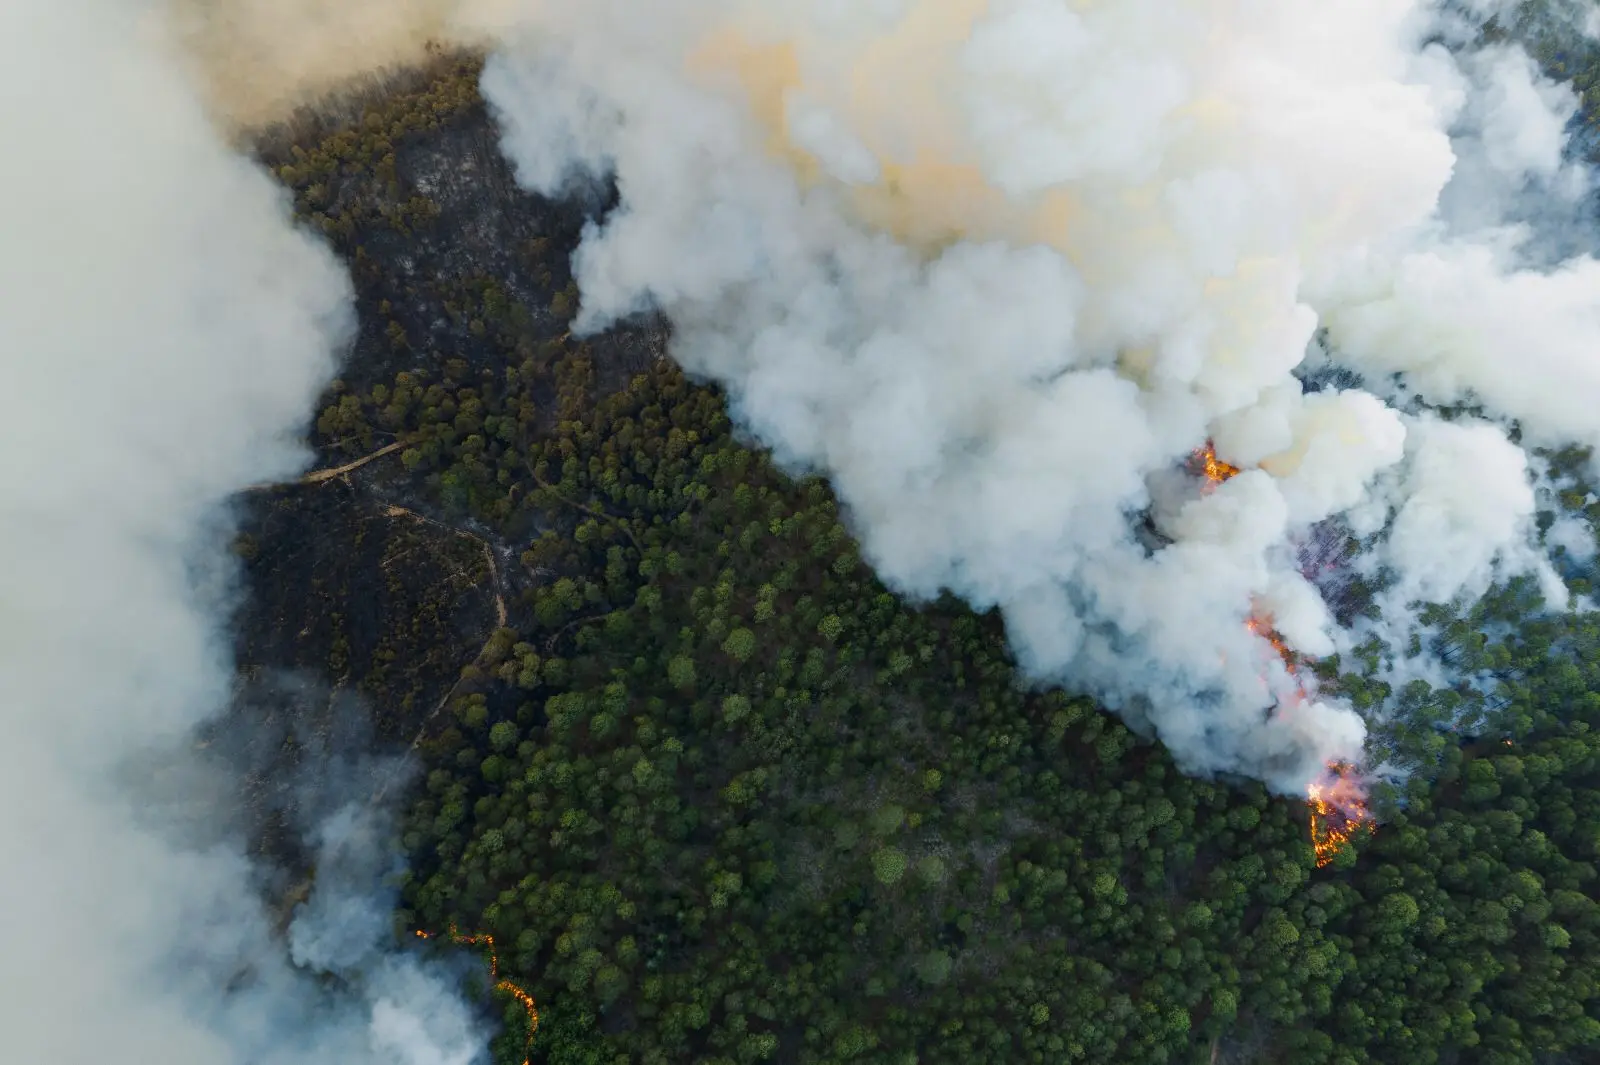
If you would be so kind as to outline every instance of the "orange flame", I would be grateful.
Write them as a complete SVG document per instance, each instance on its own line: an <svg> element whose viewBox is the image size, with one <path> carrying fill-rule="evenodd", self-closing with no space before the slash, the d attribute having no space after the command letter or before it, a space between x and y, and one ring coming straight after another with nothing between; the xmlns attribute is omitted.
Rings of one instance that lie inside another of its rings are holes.
<svg viewBox="0 0 1600 1065"><path fill-rule="evenodd" d="M1207 490L1230 479L1242 472L1241 468L1226 462L1217 457L1214 441L1207 440L1203 448L1196 451L1193 456L1193 469L1207 481Z"/></svg>
<svg viewBox="0 0 1600 1065"><path fill-rule="evenodd" d="M1307 786L1311 840L1319 869L1330 863L1359 831L1371 832L1376 827L1353 767L1338 763L1330 763L1322 776ZM1214 441L1208 439L1203 447L1193 453L1189 470L1206 481L1201 491L1207 492L1242 472L1241 468L1218 458ZM1269 619L1251 615L1245 626L1273 648L1290 675L1298 675L1298 658L1280 633L1273 628ZM1298 697L1305 698L1303 681Z"/></svg>
<svg viewBox="0 0 1600 1065"><path fill-rule="evenodd" d="M1288 672L1292 675L1297 672L1297 666L1293 651L1279 633L1264 621L1253 616L1246 621L1246 627L1253 633L1267 642L1279 656Z"/></svg>
<svg viewBox="0 0 1600 1065"><path fill-rule="evenodd" d="M1311 840L1318 868L1328 865L1359 831L1375 831L1375 823L1369 811L1361 785L1352 766L1331 762L1320 778L1307 786ZM1191 473L1204 479L1203 492L1207 492L1241 473L1243 469L1218 458L1214 442L1208 439L1203 447L1193 452L1188 468ZM1252 615L1245 623L1249 631L1270 645L1291 676L1298 675L1298 658L1281 634L1271 626L1270 619ZM1295 703L1306 698L1303 680Z"/></svg>
<svg viewBox="0 0 1600 1065"><path fill-rule="evenodd" d="M448 930L448 938L457 945L487 946L490 975L495 989L507 993L525 1008L528 1018L528 1029L522 1065L529 1065L532 1041L539 1025L539 1015L534 998L520 986L499 976L497 954L493 936L489 934L462 935L454 925ZM414 934L421 939L432 939L434 935L418 929Z"/></svg>
<svg viewBox="0 0 1600 1065"><path fill-rule="evenodd" d="M1359 832L1372 833L1375 826L1359 782L1353 777L1353 767L1340 763L1331 763L1322 778L1308 786L1308 796L1310 829L1317 867L1325 867Z"/></svg>
<svg viewBox="0 0 1600 1065"><path fill-rule="evenodd" d="M1375 831L1375 822L1370 813L1362 786L1352 765L1335 762L1329 764L1321 777L1307 785L1310 836L1317 868L1326 867L1359 832L1369 833ZM1298 673L1294 654L1281 635L1266 621L1252 615L1246 622L1247 628L1272 646L1291 675Z"/></svg>

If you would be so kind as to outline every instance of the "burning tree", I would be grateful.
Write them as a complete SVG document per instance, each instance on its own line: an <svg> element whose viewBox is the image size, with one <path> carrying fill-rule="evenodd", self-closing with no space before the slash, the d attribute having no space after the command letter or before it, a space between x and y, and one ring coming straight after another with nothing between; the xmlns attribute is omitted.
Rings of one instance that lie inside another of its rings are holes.
<svg viewBox="0 0 1600 1065"><path fill-rule="evenodd" d="M1310 833L1318 868L1328 865L1356 834L1373 832L1374 824L1367 804L1363 786L1355 773L1355 767L1345 763L1331 763L1322 777L1308 786L1308 794Z"/></svg>

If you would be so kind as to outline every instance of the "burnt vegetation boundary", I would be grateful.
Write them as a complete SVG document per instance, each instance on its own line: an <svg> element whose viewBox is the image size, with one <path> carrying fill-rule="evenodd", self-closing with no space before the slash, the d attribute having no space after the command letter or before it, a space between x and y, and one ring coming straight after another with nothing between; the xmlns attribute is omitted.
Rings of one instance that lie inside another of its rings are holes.
<svg viewBox="0 0 1600 1065"><path fill-rule="evenodd" d="M496 937L501 973L540 1003L535 1063L1115 1062L1546 1063L1590 1061L1600 1045L1600 909L1595 900L1600 834L1600 626L1593 615L1530 619L1515 588L1461 616L1461 624L1513 633L1462 650L1510 669L1493 722L1513 744L1441 745L1428 725L1396 738L1432 767L1391 800L1384 829L1317 871L1302 802L1269 797L1258 785L1187 779L1164 753L1085 701L1020 685L996 621L948 600L917 609L888 594L862 561L825 483L791 480L733 436L723 397L665 363L656 322L579 341L566 334L577 303L566 259L593 204L545 202L515 191L476 89L477 64L457 58L405 92L371 100L357 121L263 151L307 222L329 236L355 276L363 332L314 427L323 470L403 442L389 456L318 483L254 494L241 547L253 595L238 628L247 670L295 669L360 694L381 743L415 744L424 764L403 832L414 866L399 921L411 927L477 929ZM524 1031L510 1003L498 1060L521 1061ZM1408 696L1442 715L1449 692Z"/></svg>

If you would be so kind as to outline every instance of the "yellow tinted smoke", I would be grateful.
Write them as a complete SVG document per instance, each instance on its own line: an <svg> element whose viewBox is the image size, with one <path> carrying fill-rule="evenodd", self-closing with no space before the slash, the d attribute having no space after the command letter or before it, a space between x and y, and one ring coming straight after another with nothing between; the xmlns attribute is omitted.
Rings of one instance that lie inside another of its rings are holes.
<svg viewBox="0 0 1600 1065"><path fill-rule="evenodd" d="M691 73L737 84L747 99L754 119L768 131L767 150L793 167L806 185L830 180L809 152L796 144L789 129L786 104L792 93L803 93L837 115L875 158L881 173L876 183L852 186L846 192L861 220L908 244L929 249L960 239L1004 239L1045 242L1070 253L1068 237L1077 208L1072 194L1061 190L1020 205L993 187L976 164L964 157L959 115L949 94L949 79L958 51L988 7L988 0L931 0L913 6L891 32L872 35L858 50L841 49L838 42L790 32L773 42L735 25L718 30L689 59Z"/></svg>
<svg viewBox="0 0 1600 1065"><path fill-rule="evenodd" d="M768 132L767 148L808 184L830 180L814 158L791 139L785 111L790 94L803 93L835 112L880 163L878 182L845 190L862 220L911 245L930 249L958 239L997 238L1046 242L1071 254L1068 237L1077 208L1069 192L1057 192L1020 205L997 191L963 152L959 115L949 97L948 82L959 49L988 8L988 0L924 0L912 5L892 31L870 35L853 50L797 30L792 20L758 5L747 10L750 17L710 32L684 59L691 74L738 86L755 120ZM439 49L489 48L511 27L539 27L539 5L525 0L170 0L175 25L198 70L217 120L238 129L258 128L287 117L297 108L384 73L421 65Z"/></svg>
<svg viewBox="0 0 1600 1065"><path fill-rule="evenodd" d="M240 128L258 127L286 117L295 109L372 75L419 65L436 49L487 46L497 27L508 25L514 5L508 0L170 0L174 26L196 65L213 111L221 123Z"/></svg>

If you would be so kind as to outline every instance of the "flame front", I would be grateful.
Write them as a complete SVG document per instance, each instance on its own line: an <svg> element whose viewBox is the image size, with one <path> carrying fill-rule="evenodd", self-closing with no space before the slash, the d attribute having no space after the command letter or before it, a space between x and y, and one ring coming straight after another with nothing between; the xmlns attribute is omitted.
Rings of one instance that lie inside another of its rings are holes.
<svg viewBox="0 0 1600 1065"><path fill-rule="evenodd" d="M486 933L471 935L462 935L454 925L448 930L448 939L459 945L487 947L490 973L495 989L509 994L525 1009L528 1019L528 1030L525 1044L523 1065L529 1065L532 1041L539 1024L539 1015L534 998L525 990L515 983L499 976L497 953L493 936ZM414 934L421 939L432 939L434 935L418 929Z"/></svg>
<svg viewBox="0 0 1600 1065"><path fill-rule="evenodd" d="M1321 777L1307 785L1310 835L1317 867L1326 867L1359 831L1369 833L1375 830L1375 822L1370 813L1363 789L1353 766L1346 763L1330 762ZM1297 663L1292 651L1282 636L1265 621L1253 616L1245 622L1249 630L1267 642L1276 652L1291 675L1297 674ZM1303 684L1299 694L1304 697Z"/></svg>
<svg viewBox="0 0 1600 1065"><path fill-rule="evenodd" d="M1329 764L1321 777L1307 786L1310 835L1317 867L1325 867L1360 832L1373 832L1376 826L1353 766L1336 762ZM1203 447L1193 453L1190 470L1204 479L1203 491L1208 491L1242 472L1241 468L1218 458L1213 440L1207 440ZM1296 654L1266 618L1253 614L1246 622L1247 629L1271 646L1290 675L1298 675ZM1302 681L1301 698L1305 695Z"/></svg>
<svg viewBox="0 0 1600 1065"><path fill-rule="evenodd" d="M1308 787L1309 818L1311 837L1318 868L1330 863L1358 832L1371 833L1374 829L1374 822L1359 784L1352 775L1353 767L1339 763L1331 763L1324 777Z"/></svg>

